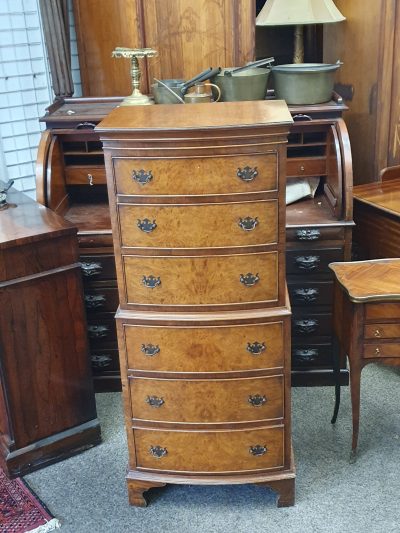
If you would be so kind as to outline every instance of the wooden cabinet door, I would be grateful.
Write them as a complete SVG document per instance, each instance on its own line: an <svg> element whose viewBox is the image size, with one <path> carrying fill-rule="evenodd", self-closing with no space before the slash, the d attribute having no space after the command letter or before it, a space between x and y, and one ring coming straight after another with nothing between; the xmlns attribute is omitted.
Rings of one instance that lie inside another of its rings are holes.
<svg viewBox="0 0 400 533"><path fill-rule="evenodd" d="M114 59L110 56L116 46L132 47L152 47L158 51L158 57L140 61L142 76L141 92L148 93L154 76L159 79L178 78L188 79L210 66L217 67L240 66L254 59L255 11L255 2L248 0L179 0L74 0L74 8L83 91L84 96L108 96L127 95L131 93L130 68L128 60Z"/></svg>

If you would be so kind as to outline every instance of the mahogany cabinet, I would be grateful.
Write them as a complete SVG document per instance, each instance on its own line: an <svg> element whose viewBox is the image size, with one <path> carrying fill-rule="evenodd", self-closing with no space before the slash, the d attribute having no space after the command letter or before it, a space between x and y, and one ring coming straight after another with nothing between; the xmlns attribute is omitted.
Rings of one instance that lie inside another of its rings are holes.
<svg viewBox="0 0 400 533"><path fill-rule="evenodd" d="M285 170L287 133L292 120L285 102L271 101L210 103L198 106L194 114L192 105L117 107L96 128L104 148L119 293L119 308L116 315L129 457L127 480L130 504L145 506L144 491L167 483L202 484L257 483L270 486L279 493L278 505L293 505L295 476L291 445L290 356L290 310L285 281Z"/></svg>
<svg viewBox="0 0 400 533"><path fill-rule="evenodd" d="M154 77L161 79L188 79L210 67L220 67L241 66L254 59L255 19L255 2L248 0L159 0L74 0L74 9L81 77L84 96L126 96L132 92L129 61L111 58L111 53L118 46L134 48L149 47L158 50L158 56L147 60L139 60L142 72L141 92L148 94Z"/></svg>
<svg viewBox="0 0 400 533"><path fill-rule="evenodd" d="M353 153L354 173L354 183L358 184L378 180L380 171L384 168L400 163L400 57L398 51L400 47L400 7L397 0L376 0L367 3L363 0L335 0L336 5L347 19L342 23L324 25L324 61L335 62L339 59L344 62L336 74L337 90L348 101L349 109L345 114L345 119L348 126Z"/></svg>
<svg viewBox="0 0 400 533"><path fill-rule="evenodd" d="M20 193L12 189L8 194L9 209L0 209L0 465L9 476L22 475L98 444L100 440L100 428L97 417L86 335L86 319L82 299L82 284L77 250L76 229L57 214Z"/></svg>
<svg viewBox="0 0 400 533"><path fill-rule="evenodd" d="M341 117L346 108L340 101L336 100L325 104L309 106L288 106L295 121L290 130L287 148L287 180L299 177L320 177L320 184L315 199L305 199L287 207L287 278L293 313L293 385L333 385L331 329L332 297L331 271L326 267L329 261L350 259L352 216L352 163L350 145L346 127ZM78 238L84 277L85 298L90 324L95 327L91 332L91 353L96 390L117 390L120 385L117 345L111 319L118 301L103 153L97 132L92 129L121 100L117 98L97 99L67 99L54 103L42 119L47 125L40 144L37 171L37 192L39 200L78 226ZM342 368L343 384L347 379L347 371ZM130 182L128 174L124 188ZM180 186L177 180L173 190Z"/></svg>

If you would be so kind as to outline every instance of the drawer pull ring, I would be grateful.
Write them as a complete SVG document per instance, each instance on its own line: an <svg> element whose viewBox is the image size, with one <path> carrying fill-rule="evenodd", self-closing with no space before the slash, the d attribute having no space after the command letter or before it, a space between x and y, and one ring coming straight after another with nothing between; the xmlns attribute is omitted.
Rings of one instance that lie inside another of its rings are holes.
<svg viewBox="0 0 400 533"><path fill-rule="evenodd" d="M150 233L154 231L157 227L156 221L154 219L152 222L148 219L146 218L142 220L138 219L137 221L137 225L140 230L146 233Z"/></svg>
<svg viewBox="0 0 400 533"><path fill-rule="evenodd" d="M148 276L143 276L142 279L142 284L146 287L152 289L156 288L156 287L161 285L161 281L160 277L156 277L152 275Z"/></svg>
<svg viewBox="0 0 400 533"><path fill-rule="evenodd" d="M375 349L375 354L379 356L381 354L380 349L381 348L377 347Z"/></svg>
<svg viewBox="0 0 400 533"><path fill-rule="evenodd" d="M85 306L88 310L91 310L101 308L106 304L106 296L104 295L93 295L89 294L84 296Z"/></svg>
<svg viewBox="0 0 400 533"><path fill-rule="evenodd" d="M298 288L300 289L295 289L294 293L296 298L301 301L304 302L308 303L313 302L317 300L319 296L319 289L315 288Z"/></svg>
<svg viewBox="0 0 400 533"><path fill-rule="evenodd" d="M159 397L153 396L147 396L146 400L145 400L147 404L154 408L159 408L165 403L164 399Z"/></svg>
<svg viewBox="0 0 400 533"><path fill-rule="evenodd" d="M297 349L295 350L294 351L294 361L297 363L313 362L314 361L318 358L318 350L316 349Z"/></svg>
<svg viewBox="0 0 400 533"><path fill-rule="evenodd" d="M87 177L89 185L89 186L93 186L93 175L89 173L88 173Z"/></svg>
<svg viewBox="0 0 400 533"><path fill-rule="evenodd" d="M146 356L151 357L155 356L156 355L160 352L160 349L158 345L146 344L148 345L142 344L141 346L141 350Z"/></svg>
<svg viewBox="0 0 400 533"><path fill-rule="evenodd" d="M381 333L379 329L376 329L374 333L374 336L378 338L382 337L381 336Z"/></svg>
<svg viewBox="0 0 400 533"><path fill-rule="evenodd" d="M133 170L132 173L132 179L141 185L145 185L149 183L153 178L152 171L146 171L143 169L137 170L139 171Z"/></svg>
<svg viewBox="0 0 400 533"><path fill-rule="evenodd" d="M98 355L95 354L91 355L91 364L93 371L100 370L110 367L112 363L112 357L109 355Z"/></svg>
<svg viewBox="0 0 400 533"><path fill-rule="evenodd" d="M267 399L265 395L262 396L258 394L254 395L255 396L250 395L248 399L248 403L249 403L254 407L261 407L267 403Z"/></svg>
<svg viewBox="0 0 400 533"><path fill-rule="evenodd" d="M103 268L101 264L100 263L92 262L94 263L88 262L81 262L80 264L82 271L83 276L86 277L91 277L97 275L98 275L102 272Z"/></svg>
<svg viewBox="0 0 400 533"><path fill-rule="evenodd" d="M318 229L298 229L296 232L296 236L297 240L304 241L314 241L319 239L321 234L320 230Z"/></svg>
<svg viewBox="0 0 400 533"><path fill-rule="evenodd" d="M249 453L254 456L258 457L259 456L263 456L268 451L266 446L258 445L259 444L252 446L249 447Z"/></svg>
<svg viewBox="0 0 400 533"><path fill-rule="evenodd" d="M246 348L249 353L255 356L259 355L266 350L266 347L265 342L260 343L256 341L253 343L247 343L247 348Z"/></svg>
<svg viewBox="0 0 400 533"><path fill-rule="evenodd" d="M257 217L253 218L249 217L245 217L247 218L239 218L238 224L240 228L244 230L245 231L250 231L254 230L259 223L258 219Z"/></svg>
<svg viewBox="0 0 400 533"><path fill-rule="evenodd" d="M314 270L318 268L320 261L320 257L318 256L313 255L309 256L299 256L295 258L295 263L297 267L301 270L310 271Z"/></svg>
<svg viewBox="0 0 400 533"><path fill-rule="evenodd" d="M88 328L88 334L89 338L94 339L98 339L103 338L108 336L110 332L110 328L108 326L102 325L89 325Z"/></svg>
<svg viewBox="0 0 400 533"><path fill-rule="evenodd" d="M318 327L318 320L312 319L303 319L299 320L294 321L294 329L296 333L303 334L307 334L312 333L316 331Z"/></svg>
<svg viewBox="0 0 400 533"><path fill-rule="evenodd" d="M149 452L152 456L157 458L161 458L167 455L168 453L167 449L159 446L150 446L149 451Z"/></svg>
<svg viewBox="0 0 400 533"><path fill-rule="evenodd" d="M260 278L258 274L247 273L246 275L240 274L240 282L247 287L251 287L255 285L259 282Z"/></svg>
<svg viewBox="0 0 400 533"><path fill-rule="evenodd" d="M239 167L237 170L237 175L242 181L246 182L250 182L254 180L257 177L258 173L257 167L252 168L248 166L247 166L242 169Z"/></svg>

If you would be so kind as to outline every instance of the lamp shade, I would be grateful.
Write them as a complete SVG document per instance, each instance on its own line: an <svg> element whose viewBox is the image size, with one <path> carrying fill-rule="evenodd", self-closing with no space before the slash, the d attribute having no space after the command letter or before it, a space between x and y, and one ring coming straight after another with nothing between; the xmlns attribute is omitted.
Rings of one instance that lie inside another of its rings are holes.
<svg viewBox="0 0 400 533"><path fill-rule="evenodd" d="M300 25L324 23L332 23L345 20L345 18L336 7L332 0L267 0L256 19L256 26Z"/></svg>

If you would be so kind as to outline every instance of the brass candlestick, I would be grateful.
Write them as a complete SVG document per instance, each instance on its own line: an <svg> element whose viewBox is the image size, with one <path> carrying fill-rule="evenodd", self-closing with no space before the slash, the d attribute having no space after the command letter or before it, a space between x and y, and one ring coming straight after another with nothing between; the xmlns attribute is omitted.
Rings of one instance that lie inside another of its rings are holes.
<svg viewBox="0 0 400 533"><path fill-rule="evenodd" d="M125 98L121 104L122 106L133 105L149 105L155 102L147 96L142 94L139 89L140 85L141 72L140 71L138 59L146 57L153 57L157 55L157 51L153 49L149 48L133 49L121 47L117 47L112 53L112 57L119 58L127 58L131 59L131 74L133 91L131 95Z"/></svg>

